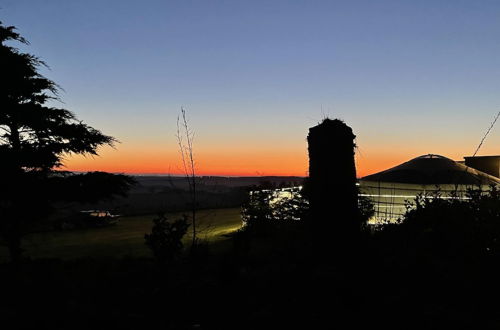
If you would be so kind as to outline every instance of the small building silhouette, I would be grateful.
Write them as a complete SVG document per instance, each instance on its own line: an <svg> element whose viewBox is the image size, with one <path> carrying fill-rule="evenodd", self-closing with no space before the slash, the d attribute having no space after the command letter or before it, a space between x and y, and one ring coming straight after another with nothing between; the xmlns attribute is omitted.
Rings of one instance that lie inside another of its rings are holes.
<svg viewBox="0 0 500 330"><path fill-rule="evenodd" d="M470 167L488 174L496 177L500 179L500 156L470 156L468 157L464 157L465 162L464 162L466 166Z"/></svg>

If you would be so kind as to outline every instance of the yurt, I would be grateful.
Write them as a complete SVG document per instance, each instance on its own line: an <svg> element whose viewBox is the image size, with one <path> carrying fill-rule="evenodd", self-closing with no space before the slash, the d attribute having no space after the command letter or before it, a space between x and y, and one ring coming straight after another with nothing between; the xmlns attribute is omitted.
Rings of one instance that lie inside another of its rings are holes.
<svg viewBox="0 0 500 330"><path fill-rule="evenodd" d="M443 156L432 154L417 157L399 165L383 171L363 177L359 181L360 194L371 199L375 208L375 216L371 222L390 222L397 221L404 213L409 202L413 202L418 194L428 195L431 199L433 193L437 191L441 194L442 198L451 198L455 196L466 199L466 190L471 188L487 190L493 185L500 185L499 178Z"/></svg>

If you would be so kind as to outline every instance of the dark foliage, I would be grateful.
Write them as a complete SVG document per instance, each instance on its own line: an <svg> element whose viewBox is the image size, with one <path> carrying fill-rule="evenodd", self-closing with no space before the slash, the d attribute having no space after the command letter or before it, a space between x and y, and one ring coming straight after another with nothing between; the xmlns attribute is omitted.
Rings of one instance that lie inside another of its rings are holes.
<svg viewBox="0 0 500 330"><path fill-rule="evenodd" d="M248 225L260 220L281 221L305 220L309 210L309 202L302 196L300 188L289 188L263 189L259 187L249 192L248 198L242 206L242 220Z"/></svg>
<svg viewBox="0 0 500 330"><path fill-rule="evenodd" d="M433 256L440 255L447 257L453 256L462 260L467 257L473 258L496 255L500 257L500 194L496 186L491 186L490 190L484 191L477 189L469 189L465 197L453 196L449 198L445 198L437 191L431 194L417 196L414 202L408 205L408 209L400 224L387 225L382 235L389 235L405 241L405 247L416 251L432 253Z"/></svg>
<svg viewBox="0 0 500 330"><path fill-rule="evenodd" d="M153 254L161 264L167 265L173 262L177 258L178 258L183 248L182 239L186 233L189 226L186 216L173 222L169 222L165 214L159 214L153 221L152 233L144 235L147 246L152 250Z"/></svg>
<svg viewBox="0 0 500 330"><path fill-rule="evenodd" d="M408 214L408 225L389 226L371 236L364 236L357 242L361 251L349 264L341 260L339 254L353 255L346 247L338 252L318 253L316 247L308 245L315 236L309 236L301 221L267 221L279 225L259 236L250 229L233 236L235 247L210 257L201 267L193 267L199 260L187 258L185 262L172 263L168 273L162 272L151 260L131 259L103 261L93 260L32 262L23 266L22 272L3 264L0 275L4 297L2 309L7 320L19 319L28 324L53 324L53 310L58 310L62 328L69 321L79 319L86 326L98 319L112 327L138 327L158 325L171 329L254 329L263 327L284 328L334 328L435 329L461 328L496 329L500 325L498 295L500 295L498 257L494 252L498 212L498 192L485 194L471 192L469 200L429 199L421 200L420 207ZM451 226L460 212L471 224L462 229L445 228ZM464 250L462 237L474 236L482 231L486 240L479 239ZM490 225L470 231L476 221ZM459 212L452 212L451 204L464 208ZM50 304L45 303L49 295L56 300ZM449 246L438 241L444 237ZM18 317L30 313L30 319ZM244 240L239 234L248 234ZM7 284L17 284L15 289Z"/></svg>
<svg viewBox="0 0 500 330"><path fill-rule="evenodd" d="M92 203L113 198L117 196L125 197L130 187L135 184L135 180L131 177L126 175L101 172L95 172L77 174L65 172L56 172L48 178L49 183L48 187L52 189L50 196L56 201L76 202L85 203Z"/></svg>
<svg viewBox="0 0 500 330"><path fill-rule="evenodd" d="M366 225L369 219L374 216L375 212L375 210L374 205L371 199L367 197L358 195L358 208L360 220L359 221L360 225L361 223L362 228Z"/></svg>
<svg viewBox="0 0 500 330"><path fill-rule="evenodd" d="M465 199L458 196L446 199L437 191L431 194L418 196L400 224L386 225L365 242L364 268L368 270L368 280L374 284L366 288L368 296L380 297L372 300L378 304L379 308L371 310L370 317L386 322L383 311L390 309L396 317L391 321L395 323L413 318L413 326L417 328L496 328L500 323L495 311L500 307L496 298L500 293L500 287L497 280L500 275L500 267L498 261L500 257L500 196L497 188L492 186L491 191L470 190Z"/></svg>

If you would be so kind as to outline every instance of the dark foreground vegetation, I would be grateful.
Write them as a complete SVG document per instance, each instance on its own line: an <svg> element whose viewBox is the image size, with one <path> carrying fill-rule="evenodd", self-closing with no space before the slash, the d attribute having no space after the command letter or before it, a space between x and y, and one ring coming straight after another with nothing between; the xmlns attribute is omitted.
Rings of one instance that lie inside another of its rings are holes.
<svg viewBox="0 0 500 330"><path fill-rule="evenodd" d="M500 203L497 190L487 194L471 193L471 201L419 198L416 209L409 211L401 224L389 226L374 232L367 230L347 241L332 232L323 233L306 221L268 219L265 213L252 213L252 205L246 205L246 214L255 214L246 226L227 241L216 243L224 246L200 244L187 250L177 258L82 259L67 261L48 259L1 265L2 301L2 318L20 325L47 326L52 328L87 327L97 324L117 328L136 328L154 324L170 329L242 329L299 327L304 328L354 328L360 326L423 329L464 328L498 328L500 324L499 303L500 253L498 239L500 235ZM282 214L290 212L282 208Z"/></svg>

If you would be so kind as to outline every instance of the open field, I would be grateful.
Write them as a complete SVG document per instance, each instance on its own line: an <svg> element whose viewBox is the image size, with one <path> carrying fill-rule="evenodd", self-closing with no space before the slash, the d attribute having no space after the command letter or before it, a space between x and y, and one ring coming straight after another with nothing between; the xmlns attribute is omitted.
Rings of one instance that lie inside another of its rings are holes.
<svg viewBox="0 0 500 330"><path fill-rule="evenodd" d="M151 253L144 243L144 234L151 231L153 215L122 217L119 223L114 226L81 230L56 231L30 234L23 239L23 246L26 255L34 259L43 258L51 258L72 259L76 258L141 257L150 257ZM224 209L203 210L198 212L198 234L200 239L205 239L212 243L226 239L224 235L239 229L241 225L240 211L239 207L238 208ZM0 246L0 262L5 262L8 256L6 246ZM185 237L185 245L189 244L191 237L191 227ZM173 213L168 216L171 220L179 218L182 213Z"/></svg>

